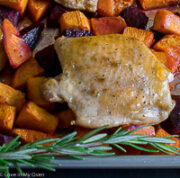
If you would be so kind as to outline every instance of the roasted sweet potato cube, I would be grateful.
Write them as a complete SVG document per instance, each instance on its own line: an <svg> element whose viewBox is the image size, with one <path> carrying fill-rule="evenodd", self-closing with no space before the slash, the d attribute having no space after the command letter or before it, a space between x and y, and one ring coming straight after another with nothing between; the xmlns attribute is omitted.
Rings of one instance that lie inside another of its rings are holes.
<svg viewBox="0 0 180 178"><path fill-rule="evenodd" d="M156 132L156 136L159 137L167 137L171 135L163 129L161 128L159 128ZM172 137L171 139L175 141L177 143L171 144L170 145L175 147L180 148L180 140L178 138ZM170 154L175 155L173 153ZM178 151L180 151L179 149Z"/></svg>
<svg viewBox="0 0 180 178"><path fill-rule="evenodd" d="M13 88L7 85L0 82L0 103L9 104L7 105L15 106L18 112L21 109L25 101L25 94L18 90L16 90Z"/></svg>
<svg viewBox="0 0 180 178"><path fill-rule="evenodd" d="M139 0L141 5L143 9L147 10L150 9L154 9L159 8L172 6L175 5L173 6L177 5L179 0Z"/></svg>
<svg viewBox="0 0 180 178"><path fill-rule="evenodd" d="M22 129L15 128L17 129L13 129L12 134L12 135L17 136L19 136L21 141L24 143L32 143L39 140L48 138L52 138L52 136L48 134L38 131L34 130Z"/></svg>
<svg viewBox="0 0 180 178"><path fill-rule="evenodd" d="M0 104L0 130L3 131L8 131L12 129L13 127L15 117L16 109L14 106L10 106L5 104Z"/></svg>
<svg viewBox="0 0 180 178"><path fill-rule="evenodd" d="M114 0L114 4L115 8L114 6L115 11L115 15L119 15L123 10L132 5L134 5L132 4L136 1L132 0Z"/></svg>
<svg viewBox="0 0 180 178"><path fill-rule="evenodd" d="M35 103L40 106L45 108L49 110L53 110L55 106L54 104L49 102L45 100L41 91L41 85L43 82L45 78L46 77L32 77L27 80L27 91L29 100L33 101Z"/></svg>
<svg viewBox="0 0 180 178"><path fill-rule="evenodd" d="M153 46L153 49L158 51L162 51L166 52L166 53L174 58L177 62L178 64L180 61L180 36L176 35L167 35L164 37Z"/></svg>
<svg viewBox="0 0 180 178"><path fill-rule="evenodd" d="M113 0L99 0L98 3L98 13L103 16L114 16L115 14L115 8L114 10L115 5L115 1Z"/></svg>
<svg viewBox="0 0 180 178"><path fill-rule="evenodd" d="M152 32L145 30L135 28L131 27L126 27L124 30L123 34L126 36L135 38L143 42L144 42L144 43L147 47L151 47L154 41L154 34Z"/></svg>
<svg viewBox="0 0 180 178"><path fill-rule="evenodd" d="M153 30L163 33L168 34L175 34L180 35L180 17L176 15L170 11L166 10L161 10L163 9L159 10L158 11L155 17L153 28Z"/></svg>
<svg viewBox="0 0 180 178"><path fill-rule="evenodd" d="M155 130L156 129L152 126L147 126L145 127L140 129L132 133L133 134L137 134L149 136L155 136L156 135ZM135 126L129 126L129 130L132 131L138 127Z"/></svg>
<svg viewBox="0 0 180 178"><path fill-rule="evenodd" d="M74 29L85 30L89 31L90 30L90 26L89 21L87 18L82 12L78 11L70 11L72 12L67 12L63 14L62 15L60 18L59 23L60 21L60 26L61 32L62 32L67 29Z"/></svg>
<svg viewBox="0 0 180 178"><path fill-rule="evenodd" d="M32 77L40 75L44 73L44 69L40 66L36 60L32 58L32 59L29 60L18 68L15 73L13 79L12 86L15 88L20 89L24 87L27 81L30 77Z"/></svg>
<svg viewBox="0 0 180 178"><path fill-rule="evenodd" d="M22 16L26 8L28 1L29 0L0 0L0 5L2 5L16 10L20 12L20 13Z"/></svg>
<svg viewBox="0 0 180 178"><path fill-rule="evenodd" d="M167 54L168 53L158 51L152 50L153 53L161 63L165 65L172 73L175 73L177 71L178 67L178 62L172 57Z"/></svg>
<svg viewBox="0 0 180 178"><path fill-rule="evenodd" d="M41 108L34 103L32 102L28 102L23 108L18 116L18 117L15 123L16 125L17 126L21 128L31 129L41 131L49 134L53 134L56 129L56 128L58 124L58 118L51 114L46 111L45 109Z"/></svg>
<svg viewBox="0 0 180 178"><path fill-rule="evenodd" d="M58 127L62 129L69 128L73 126L74 124L74 120L75 122L76 117L73 111L69 109L67 110L65 110L58 113L55 115L57 116L59 120L59 124Z"/></svg>
<svg viewBox="0 0 180 178"><path fill-rule="evenodd" d="M119 17L107 17L97 18L93 18L91 19L91 23L92 29L95 35L101 35L110 34L114 34L121 33L127 25L126 24L126 23L122 17L118 16Z"/></svg>
<svg viewBox="0 0 180 178"><path fill-rule="evenodd" d="M19 66L30 58L32 54L30 49L23 39L19 37L19 32L8 19L5 19L3 22L2 29L3 33L4 37L3 35L4 48L9 60L11 67L15 68L19 67Z"/></svg>
<svg viewBox="0 0 180 178"><path fill-rule="evenodd" d="M28 3L28 12L30 15L31 19L35 22L37 22L41 20L44 16L49 8L51 4L52 3L48 0L29 0Z"/></svg>

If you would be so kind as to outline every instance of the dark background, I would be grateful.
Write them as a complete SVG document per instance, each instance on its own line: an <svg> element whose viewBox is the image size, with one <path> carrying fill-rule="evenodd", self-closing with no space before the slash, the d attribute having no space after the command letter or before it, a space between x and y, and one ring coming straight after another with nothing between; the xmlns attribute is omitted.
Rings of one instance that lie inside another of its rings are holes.
<svg viewBox="0 0 180 178"><path fill-rule="evenodd" d="M34 169L29 170L24 170L24 172L28 172L30 173L34 172L39 173L44 173L45 176L43 177L52 178L180 178L180 169L135 169L90 169L60 169L55 172L56 173L52 172L45 171L41 169ZM14 169L13 171L10 172L14 172Z"/></svg>

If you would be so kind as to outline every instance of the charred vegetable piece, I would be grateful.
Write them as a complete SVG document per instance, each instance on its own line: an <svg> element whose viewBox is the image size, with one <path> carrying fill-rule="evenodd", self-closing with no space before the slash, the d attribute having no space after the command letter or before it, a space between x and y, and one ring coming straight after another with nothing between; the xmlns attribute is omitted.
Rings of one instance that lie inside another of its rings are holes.
<svg viewBox="0 0 180 178"><path fill-rule="evenodd" d="M174 109L171 113L168 119L161 124L163 128L165 128L169 133L174 134L179 134L180 136L180 96L172 96L172 98L176 101L176 105Z"/></svg>
<svg viewBox="0 0 180 178"><path fill-rule="evenodd" d="M3 35L4 48L9 60L11 67L16 68L20 66L20 65L26 61L31 57L32 53L30 49L23 39L19 37L19 32L8 19L5 19L2 26Z"/></svg>
<svg viewBox="0 0 180 178"><path fill-rule="evenodd" d="M71 37L79 37L88 36L92 36L93 34L93 32L89 31L82 30L72 29L68 29L64 31L63 34L64 36Z"/></svg>
<svg viewBox="0 0 180 178"><path fill-rule="evenodd" d="M0 145L7 144L10 142L12 142L10 141L14 138L13 137L1 134L0 135Z"/></svg>
<svg viewBox="0 0 180 178"><path fill-rule="evenodd" d="M63 14L68 11L65 10L65 9L58 5L56 5L52 10L48 18L47 19L47 23L49 27L58 27L59 26L58 21L62 14Z"/></svg>
<svg viewBox="0 0 180 178"><path fill-rule="evenodd" d="M14 26L15 24L16 28L18 25L18 23L20 19L20 13L17 11L16 10L1 6L0 7L0 23L2 24L5 18L6 18L12 22Z"/></svg>
<svg viewBox="0 0 180 178"><path fill-rule="evenodd" d="M22 37L28 45L31 50L33 50L36 46L37 42L38 42L41 36L41 32L42 32L44 28L44 24L42 23L38 25L33 25L26 28L21 31L20 33Z"/></svg>
<svg viewBox="0 0 180 178"><path fill-rule="evenodd" d="M155 41L158 41L162 39L165 35L162 33L152 30L151 31L153 32Z"/></svg>
<svg viewBox="0 0 180 178"><path fill-rule="evenodd" d="M139 28L145 29L148 21L148 18L144 12L138 8L136 4L133 5L127 8L123 11L122 11L121 15L125 20L127 24L127 26L129 26Z"/></svg>
<svg viewBox="0 0 180 178"><path fill-rule="evenodd" d="M16 10L20 12L21 15L23 15L25 10L27 6L28 0L0 0L0 5L2 5Z"/></svg>
<svg viewBox="0 0 180 178"><path fill-rule="evenodd" d="M56 52L54 48L54 45L51 45L47 47L37 53L36 52L35 58L38 62L41 67L44 68L45 72L45 76L49 77L54 76L55 76L61 73L61 68Z"/></svg>

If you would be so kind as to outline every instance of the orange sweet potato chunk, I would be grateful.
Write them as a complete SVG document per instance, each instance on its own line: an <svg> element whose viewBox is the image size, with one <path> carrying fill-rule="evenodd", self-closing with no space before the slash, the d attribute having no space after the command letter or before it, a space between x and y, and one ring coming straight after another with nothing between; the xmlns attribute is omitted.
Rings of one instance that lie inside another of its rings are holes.
<svg viewBox="0 0 180 178"><path fill-rule="evenodd" d="M87 18L82 12L78 11L69 11L71 12L67 12L62 15L60 19L59 18L61 32L62 32L67 29L74 29L85 30L89 31L90 30L90 26L89 21Z"/></svg>
<svg viewBox="0 0 180 178"><path fill-rule="evenodd" d="M25 94L18 90L16 90L13 88L7 85L0 82L0 103L9 104L7 105L15 106L18 112L21 109L25 101Z"/></svg>
<svg viewBox="0 0 180 178"><path fill-rule="evenodd" d="M151 47L154 41L154 34L152 32L145 30L139 29L132 27L126 27L124 30L123 35L130 37L136 38L137 39L143 42L147 47Z"/></svg>
<svg viewBox="0 0 180 178"><path fill-rule="evenodd" d="M155 130L156 129L152 126L148 126L143 128L142 128L132 133L133 134L137 134L149 136L155 136L156 135ZM129 129L132 130L134 129Z"/></svg>
<svg viewBox="0 0 180 178"><path fill-rule="evenodd" d="M115 4L114 0L99 0L98 3L98 13L103 16L114 16L115 14L114 6Z"/></svg>
<svg viewBox="0 0 180 178"><path fill-rule="evenodd" d="M23 128L35 130L41 131L49 134L53 134L55 131L57 127L58 123L58 118L51 114L46 111L45 109L41 108L34 103L32 102L28 102L23 108L20 113L15 123L17 127Z"/></svg>
<svg viewBox="0 0 180 178"><path fill-rule="evenodd" d="M52 136L48 134L38 131L34 130L22 129L15 128L17 129L13 129L12 134L12 135L17 136L19 136L21 141L24 143L32 143L41 139L51 138Z"/></svg>
<svg viewBox="0 0 180 178"><path fill-rule="evenodd" d="M0 5L2 5L16 10L20 12L21 15L23 15L27 6L28 0L0 0Z"/></svg>
<svg viewBox="0 0 180 178"><path fill-rule="evenodd" d="M158 51L162 51L166 52L166 53L174 58L177 62L178 64L180 61L180 36L176 35L167 35L164 37L153 46L153 49Z"/></svg>
<svg viewBox="0 0 180 178"><path fill-rule="evenodd" d="M50 7L51 3L49 0L29 0L28 3L28 13L29 13L31 18L34 22L38 22L39 21L43 18L47 11Z"/></svg>
<svg viewBox="0 0 180 178"><path fill-rule="evenodd" d="M141 5L144 10L153 9L159 8L172 6L175 5L173 6L177 5L179 0L139 0L139 1Z"/></svg>
<svg viewBox="0 0 180 178"><path fill-rule="evenodd" d="M44 73L44 69L40 66L36 60L32 58L32 59L29 60L25 63L20 66L16 71L13 78L12 86L17 89L20 89L24 87L27 81L30 77L32 77L40 75Z"/></svg>
<svg viewBox="0 0 180 178"><path fill-rule="evenodd" d="M95 35L100 35L113 34L122 33L122 32L126 26L127 26L125 21L122 17L118 16L119 17L107 17L97 18L93 18L91 19L91 23L92 29Z"/></svg>
<svg viewBox="0 0 180 178"><path fill-rule="evenodd" d="M59 128L63 129L72 127L73 124L76 118L75 114L69 109L67 110L65 110L58 113L55 115L58 117L59 123L58 128Z"/></svg>
<svg viewBox="0 0 180 178"><path fill-rule="evenodd" d="M159 9L155 17L153 28L153 30L163 33L168 34L175 34L180 35L180 17L176 15L170 11L161 9L160 11Z"/></svg>
<svg viewBox="0 0 180 178"><path fill-rule="evenodd" d="M172 73L175 73L178 69L178 63L174 58L170 56L166 53L165 52L161 52L153 50L152 51L153 53L161 63L165 65Z"/></svg>
<svg viewBox="0 0 180 178"><path fill-rule="evenodd" d="M45 78L46 77L32 77L27 80L27 87L28 99L32 101L38 105L47 109L52 110L54 109L55 105L52 103L51 103L44 99L43 95L41 91L41 86Z"/></svg>
<svg viewBox="0 0 180 178"><path fill-rule="evenodd" d="M0 130L3 131L8 131L12 129L13 127L15 116L16 112L16 108L14 106L10 106L5 104L0 104Z"/></svg>
<svg viewBox="0 0 180 178"><path fill-rule="evenodd" d="M156 136L159 137L166 137L171 135L163 129L161 128L159 128L156 132ZM170 144L170 145L175 147L180 148L180 140L178 138L172 137L171 139L177 142L173 144ZM174 154L172 153L171 153L172 155Z"/></svg>

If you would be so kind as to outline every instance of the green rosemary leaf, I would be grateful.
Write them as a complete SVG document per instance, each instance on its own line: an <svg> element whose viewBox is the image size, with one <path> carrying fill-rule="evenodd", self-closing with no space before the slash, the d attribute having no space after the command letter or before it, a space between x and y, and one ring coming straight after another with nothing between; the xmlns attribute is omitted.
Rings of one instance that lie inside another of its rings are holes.
<svg viewBox="0 0 180 178"><path fill-rule="evenodd" d="M144 139L144 135L129 135L127 136L122 136L116 137L111 139L111 138L105 141L104 143L111 144L113 144L127 141L131 140L135 140L143 137Z"/></svg>
<svg viewBox="0 0 180 178"><path fill-rule="evenodd" d="M14 144L16 144L19 138L19 136L18 136L15 138L7 145L6 146L2 151L2 152L6 152L11 149L12 146L13 148Z"/></svg>
<svg viewBox="0 0 180 178"><path fill-rule="evenodd" d="M171 154L168 152L156 145L156 143L149 143L150 145L161 152L166 154L169 155Z"/></svg>
<svg viewBox="0 0 180 178"><path fill-rule="evenodd" d="M164 138L160 137L143 137L145 138L141 138L141 140L149 142L158 143L162 143L171 144L175 143L175 141L171 139Z"/></svg>
<svg viewBox="0 0 180 178"><path fill-rule="evenodd" d="M10 152L8 153L0 153L0 159L9 160L23 159L28 160L29 158L29 161L32 157L29 155L24 155L16 154L16 152L12 153L14 152Z"/></svg>
<svg viewBox="0 0 180 178"><path fill-rule="evenodd" d="M126 149L121 146L117 144L112 144L113 146L126 153L127 152Z"/></svg>
<svg viewBox="0 0 180 178"><path fill-rule="evenodd" d="M104 125L106 126L101 127L90 132L83 137L79 140L79 143L81 143L88 138L103 130L107 128L108 126L109 125Z"/></svg>
<svg viewBox="0 0 180 178"><path fill-rule="evenodd" d="M13 161L11 162L15 165L14 166L20 175L23 175L23 171L22 170L19 166L15 161Z"/></svg>
<svg viewBox="0 0 180 178"><path fill-rule="evenodd" d="M130 146L134 148L142 151L156 153L160 151L148 149L143 147L138 146L134 144L126 142L123 143L121 143L121 144Z"/></svg>
<svg viewBox="0 0 180 178"><path fill-rule="evenodd" d="M18 159L20 160L17 159L17 163L18 162L31 167L35 167L35 165L31 163L27 160L22 160Z"/></svg>
<svg viewBox="0 0 180 178"><path fill-rule="evenodd" d="M126 141L129 143L141 145L147 145L149 143L144 141L138 140L128 140L130 141Z"/></svg>
<svg viewBox="0 0 180 178"><path fill-rule="evenodd" d="M70 157L71 157L78 160L84 160L85 158L81 156L77 155L70 155Z"/></svg>
<svg viewBox="0 0 180 178"><path fill-rule="evenodd" d="M107 136L107 134L105 133L101 133L103 134L98 134L87 139L81 142L85 144L88 143L95 142L100 140Z"/></svg>
<svg viewBox="0 0 180 178"><path fill-rule="evenodd" d="M107 151L112 150L112 147L104 146L100 146L96 147L91 147L87 149L92 152L96 150Z"/></svg>
<svg viewBox="0 0 180 178"><path fill-rule="evenodd" d="M112 137L116 135L121 131L122 127L119 127L112 135Z"/></svg>

